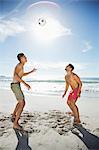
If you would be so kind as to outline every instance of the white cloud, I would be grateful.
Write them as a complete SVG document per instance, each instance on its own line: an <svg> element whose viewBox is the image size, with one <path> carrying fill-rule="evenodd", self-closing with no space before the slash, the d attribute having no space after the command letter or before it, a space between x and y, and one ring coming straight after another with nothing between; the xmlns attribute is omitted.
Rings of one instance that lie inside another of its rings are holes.
<svg viewBox="0 0 99 150"><path fill-rule="evenodd" d="M53 40L54 39L58 37L60 37L66 35L72 35L72 32L70 28L67 28L62 25L61 25L59 21L55 19L47 18L48 24L43 27L39 26L36 22L36 24L32 22L30 21L32 20L28 20L28 25L26 26L25 24L21 25L21 24L14 20L6 21L7 20L0 21L0 41L3 42L7 37L14 36L17 34L27 31L30 32L31 30L31 34L38 39L45 41Z"/></svg>
<svg viewBox="0 0 99 150"><path fill-rule="evenodd" d="M11 36L15 36L17 34L25 31L24 27L19 24L18 22L11 20L12 21L8 21L2 20L4 21L0 21L0 41L4 41L7 37Z"/></svg>
<svg viewBox="0 0 99 150"><path fill-rule="evenodd" d="M27 67L30 68L34 67L33 66L39 69L42 69L46 71L49 70L60 70L58 71L63 70L64 70L67 64L68 65L70 63L72 63L74 66L76 71L77 69L77 71L84 70L87 66L89 64L83 63L81 63L77 62L79 63L71 62L29 62L28 64L27 62Z"/></svg>
<svg viewBox="0 0 99 150"><path fill-rule="evenodd" d="M84 53L92 49L93 48L90 42L89 41L85 41L87 42L84 42L84 47L82 51Z"/></svg>
<svg viewBox="0 0 99 150"><path fill-rule="evenodd" d="M66 62L65 61L61 62L31 62L27 63L25 70L28 71L32 69L34 66L37 70L37 72L36 73L32 75L32 74L28 77L30 77L34 79L40 79L45 80L47 79L49 80L53 79L51 80L58 79L63 80L64 78L65 72L65 68L70 62ZM71 62L73 64L75 68L74 71L76 73L81 76L83 76L84 73L85 75L85 71L88 66L88 64L84 63L79 63Z"/></svg>
<svg viewBox="0 0 99 150"><path fill-rule="evenodd" d="M57 4L53 2L45 1L40 2L34 3L27 8L26 11L22 17L21 15L18 19L16 15L16 18L10 17L10 20L0 20L0 41L4 41L7 37L12 36L14 36L19 33L26 31L30 37L28 38L31 38L31 36L35 38L37 37L37 41L41 41L41 43L46 41L50 42L49 41L65 35L70 36L68 35L72 35L72 33L71 28L67 27L64 26L61 22L59 18L60 6ZM38 20L41 18L44 19L46 23L44 24L46 25L39 25L39 24ZM43 10L47 9L46 10L46 11ZM47 14L46 12L47 10ZM23 18L20 18L21 17Z"/></svg>
<svg viewBox="0 0 99 150"><path fill-rule="evenodd" d="M55 70L60 69L64 69L67 63L65 62L31 62L26 64L28 65L26 66L30 67L34 66L39 69L48 70L50 70L57 69Z"/></svg>

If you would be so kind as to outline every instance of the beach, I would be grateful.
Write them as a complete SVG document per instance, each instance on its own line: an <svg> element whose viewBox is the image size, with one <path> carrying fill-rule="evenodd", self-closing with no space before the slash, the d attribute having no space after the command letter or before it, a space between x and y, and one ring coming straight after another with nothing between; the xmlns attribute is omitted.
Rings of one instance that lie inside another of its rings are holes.
<svg viewBox="0 0 99 150"><path fill-rule="evenodd" d="M99 69L96 68L99 66L99 45L98 41L99 37L99 0L0 0L0 150L99 150ZM74 102L74 101L76 101L77 107ZM71 113L70 107L72 111Z"/></svg>
<svg viewBox="0 0 99 150"><path fill-rule="evenodd" d="M99 100L98 98L93 96L94 97L86 97L82 96L77 102L78 108L79 106L81 121L82 123L82 127L74 127L73 124L73 117L68 114L69 109L66 103L66 98L62 99L61 96L46 95L35 95L27 93L25 93L26 103L26 105L20 119L20 123L23 127L25 131L24 132L14 131L12 127L13 125L11 121L11 114L15 106L16 102L16 100L11 90L9 89L1 89L0 92L0 150L8 150L21 149L26 150L24 149L47 150L87 150L88 148L95 149L99 150L99 143L98 145L99 139L99 110L98 108L99 104ZM87 137L88 135L88 138L84 138ZM23 145L21 144L24 143Z"/></svg>

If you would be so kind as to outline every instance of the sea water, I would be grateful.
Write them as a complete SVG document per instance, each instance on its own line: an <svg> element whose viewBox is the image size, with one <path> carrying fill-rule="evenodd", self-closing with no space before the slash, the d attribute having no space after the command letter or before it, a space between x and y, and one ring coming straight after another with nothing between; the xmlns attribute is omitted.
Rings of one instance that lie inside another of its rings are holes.
<svg viewBox="0 0 99 150"><path fill-rule="evenodd" d="M21 85L23 92L31 94L40 95L52 95L59 96L63 94L65 89L65 81L63 80L37 80L27 79L26 82L31 86L31 90L27 90L27 89L22 83ZM82 96L87 97L99 97L99 78L81 78L83 84L82 89ZM12 78L10 77L0 76L0 89L10 89L10 83L12 82Z"/></svg>

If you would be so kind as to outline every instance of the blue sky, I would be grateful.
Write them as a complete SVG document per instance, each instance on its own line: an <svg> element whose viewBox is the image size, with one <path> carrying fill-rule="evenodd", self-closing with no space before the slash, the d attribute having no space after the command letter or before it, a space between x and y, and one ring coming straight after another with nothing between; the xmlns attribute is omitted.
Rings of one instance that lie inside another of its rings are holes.
<svg viewBox="0 0 99 150"><path fill-rule="evenodd" d="M34 78L33 79L37 78L44 79L63 79L65 73L64 70L65 66L69 63L72 63L75 67L75 72L82 77L99 77L99 68L98 70L99 62L99 4L98 0L90 1L92 0L60 0L47 1L21 0L4 0L0 2L0 75L5 75L12 76L14 67L18 61L16 57L19 52L25 53L28 58L28 62L25 68L26 71L33 68L31 67L35 67L39 70L33 75L30 76ZM45 25L39 26L38 24L38 20L43 18L45 21Z"/></svg>

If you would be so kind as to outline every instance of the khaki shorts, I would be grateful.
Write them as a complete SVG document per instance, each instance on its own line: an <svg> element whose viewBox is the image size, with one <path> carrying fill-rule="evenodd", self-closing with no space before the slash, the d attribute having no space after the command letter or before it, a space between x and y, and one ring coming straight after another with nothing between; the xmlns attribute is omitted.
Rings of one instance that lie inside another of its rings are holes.
<svg viewBox="0 0 99 150"><path fill-rule="evenodd" d="M15 96L18 101L23 100L25 99L23 98L25 98L23 93L21 89L20 83L11 83L11 88L13 92L15 95Z"/></svg>

